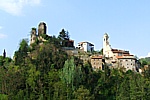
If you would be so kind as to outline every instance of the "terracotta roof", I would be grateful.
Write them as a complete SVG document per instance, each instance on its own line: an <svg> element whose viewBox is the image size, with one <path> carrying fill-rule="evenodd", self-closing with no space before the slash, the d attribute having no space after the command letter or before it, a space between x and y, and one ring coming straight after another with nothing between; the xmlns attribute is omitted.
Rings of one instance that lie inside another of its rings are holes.
<svg viewBox="0 0 150 100"><path fill-rule="evenodd" d="M136 59L133 55L130 55L126 56L116 56L116 58L121 59Z"/></svg>
<svg viewBox="0 0 150 100"><path fill-rule="evenodd" d="M101 54L100 56L92 56L91 59L102 59L102 58Z"/></svg>
<svg viewBox="0 0 150 100"><path fill-rule="evenodd" d="M116 58L121 59L119 58L123 58L123 56L116 56Z"/></svg>
<svg viewBox="0 0 150 100"><path fill-rule="evenodd" d="M120 53L125 54L129 54L129 51L122 50L116 49L112 49L112 52L115 53Z"/></svg>
<svg viewBox="0 0 150 100"><path fill-rule="evenodd" d="M122 56L133 56L135 55L125 54Z"/></svg>
<svg viewBox="0 0 150 100"><path fill-rule="evenodd" d="M112 49L112 51L118 51L118 49Z"/></svg>

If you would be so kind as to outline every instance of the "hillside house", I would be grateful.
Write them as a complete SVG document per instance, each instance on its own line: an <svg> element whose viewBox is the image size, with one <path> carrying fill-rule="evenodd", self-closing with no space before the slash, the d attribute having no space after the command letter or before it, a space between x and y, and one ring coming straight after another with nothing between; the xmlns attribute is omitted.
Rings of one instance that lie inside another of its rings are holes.
<svg viewBox="0 0 150 100"><path fill-rule="evenodd" d="M90 52L94 51L94 45L92 43L86 42L80 42L79 44L78 42L78 47L77 48L83 51L88 52L89 51Z"/></svg>

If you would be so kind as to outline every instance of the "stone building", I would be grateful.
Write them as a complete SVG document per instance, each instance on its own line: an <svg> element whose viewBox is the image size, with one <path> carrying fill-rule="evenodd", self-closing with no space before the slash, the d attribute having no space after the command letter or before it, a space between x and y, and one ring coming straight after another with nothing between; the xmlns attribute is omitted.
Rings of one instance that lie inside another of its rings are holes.
<svg viewBox="0 0 150 100"><path fill-rule="evenodd" d="M128 55L130 56L117 56L116 59L117 57L118 66L125 68L127 70L131 70L136 71L136 58L132 55Z"/></svg>
<svg viewBox="0 0 150 100"><path fill-rule="evenodd" d="M98 69L103 70L103 61L102 60L103 56L101 55L94 55L96 56L91 56L91 64L93 68L94 69Z"/></svg>
<svg viewBox="0 0 150 100"><path fill-rule="evenodd" d="M37 33L36 28L32 28L31 33L30 44L31 44L35 43L37 37Z"/></svg>
<svg viewBox="0 0 150 100"><path fill-rule="evenodd" d="M136 65L137 58L136 60L135 56L130 54L129 51L122 50L116 49L112 49L110 44L109 43L109 37L107 33L105 33L103 37L103 55L96 57L98 56L92 56L91 59L91 63L93 68L98 68L102 69L102 58L106 59L105 60L105 61L110 68L123 68L127 70L131 70L136 71L137 67L136 69L137 65L136 67L137 63ZM94 61L97 59L97 62Z"/></svg>
<svg viewBox="0 0 150 100"><path fill-rule="evenodd" d="M41 22L38 27L38 35L45 34L46 34L47 27L46 24L47 23Z"/></svg>
<svg viewBox="0 0 150 100"><path fill-rule="evenodd" d="M32 28L31 32L30 45L36 42L36 40L41 41L46 41L42 36L43 34L47 36L46 29L47 31L47 28L46 23L42 22L38 25L38 35L37 33L37 29L36 28Z"/></svg>

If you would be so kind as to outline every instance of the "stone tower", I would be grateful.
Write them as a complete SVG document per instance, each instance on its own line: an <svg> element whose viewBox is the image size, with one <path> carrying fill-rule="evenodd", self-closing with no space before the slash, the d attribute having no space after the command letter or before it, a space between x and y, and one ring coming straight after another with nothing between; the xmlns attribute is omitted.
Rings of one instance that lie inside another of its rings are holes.
<svg viewBox="0 0 150 100"><path fill-rule="evenodd" d="M38 27L38 35L40 36L42 34L46 34L46 28L47 30L46 23L42 22L41 22Z"/></svg>
<svg viewBox="0 0 150 100"><path fill-rule="evenodd" d="M37 36L36 32L37 34L36 28L32 28L31 33L31 37L30 44L35 43Z"/></svg>
<svg viewBox="0 0 150 100"><path fill-rule="evenodd" d="M103 37L103 55L106 57L113 57L113 53L111 49L111 47L109 43L109 37L107 33L105 33Z"/></svg>

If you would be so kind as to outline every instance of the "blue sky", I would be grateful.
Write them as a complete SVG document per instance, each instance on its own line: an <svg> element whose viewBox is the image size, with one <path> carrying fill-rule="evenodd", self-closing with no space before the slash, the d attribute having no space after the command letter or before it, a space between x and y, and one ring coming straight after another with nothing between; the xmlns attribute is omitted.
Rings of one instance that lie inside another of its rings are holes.
<svg viewBox="0 0 150 100"><path fill-rule="evenodd" d="M14 52L18 49L20 41L24 38L28 38L29 40L30 35L30 31L32 27L37 27L40 22L43 21L47 23L48 31L48 35L54 35L58 36L58 35L62 28L68 30L70 35L71 39L75 40L75 44L77 47L77 43L83 41L88 41L94 44L96 50L100 50L102 47L102 39L105 32L109 34L110 39L110 43L113 48L117 48L125 50L129 50L133 54L139 57L143 56L147 56L150 51L150 45L149 47L150 39L149 40L150 32L150 0L0 0L0 48L1 54L5 48L7 52L7 56L12 57Z"/></svg>

